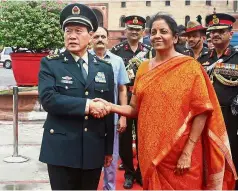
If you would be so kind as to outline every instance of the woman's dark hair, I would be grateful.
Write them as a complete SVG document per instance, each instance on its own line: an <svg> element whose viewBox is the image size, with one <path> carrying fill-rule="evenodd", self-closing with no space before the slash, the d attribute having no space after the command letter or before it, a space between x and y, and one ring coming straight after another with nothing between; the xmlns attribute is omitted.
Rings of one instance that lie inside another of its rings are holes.
<svg viewBox="0 0 238 191"><path fill-rule="evenodd" d="M150 18L149 27L150 34L151 32L152 26L155 21L159 20L163 20L167 23L169 27L172 32L173 36L177 35L178 33L178 27L176 22L173 18L168 15L163 14L159 13L155 14L157 15L152 16L151 20Z"/></svg>

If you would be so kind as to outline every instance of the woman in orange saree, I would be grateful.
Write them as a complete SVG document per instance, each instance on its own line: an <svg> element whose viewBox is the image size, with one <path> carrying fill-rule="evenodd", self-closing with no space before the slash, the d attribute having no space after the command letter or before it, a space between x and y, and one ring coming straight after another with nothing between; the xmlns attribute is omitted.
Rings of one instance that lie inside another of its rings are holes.
<svg viewBox="0 0 238 191"><path fill-rule="evenodd" d="M137 99L138 119L139 157L143 179L144 189L169 190L194 190L233 189L236 173L232 162L227 134L220 108L213 88L206 74L200 65L193 58L182 56L178 56L172 58L161 65L149 70L149 62L143 62L137 74L137 79L134 91ZM207 114L205 126L201 135L197 140L192 138L191 131L195 118L202 114ZM184 166L177 174L179 160L183 154L191 156L191 163L188 169ZM191 153L185 153L185 147L189 145L195 145Z"/></svg>
<svg viewBox="0 0 238 191"><path fill-rule="evenodd" d="M99 99L94 101L102 101L112 111L129 117L138 116L138 152L143 181L143 188L147 190L223 190L233 189L235 185L236 174L231 155L229 143L225 126L219 104L213 87L207 75L199 63L192 58L181 55L174 50L174 45L177 41L176 30L176 23L171 17L163 15L156 15L151 22L151 38L152 44L156 52L156 57L150 61L146 61L141 64L137 73L134 88L134 94L131 100L130 106L120 106L108 103Z"/></svg>

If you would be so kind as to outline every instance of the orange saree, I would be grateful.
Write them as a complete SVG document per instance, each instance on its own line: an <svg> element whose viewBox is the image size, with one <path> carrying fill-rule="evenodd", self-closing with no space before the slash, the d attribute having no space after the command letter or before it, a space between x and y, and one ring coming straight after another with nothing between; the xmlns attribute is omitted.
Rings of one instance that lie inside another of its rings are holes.
<svg viewBox="0 0 238 191"><path fill-rule="evenodd" d="M149 61L143 62L138 70L134 88L134 93L137 99L138 113L138 139L139 159L143 180L143 188L147 190L157 189L158 190L190 190L233 189L235 184L236 174L231 156L229 143L225 126L218 101L212 85L207 75L199 63L192 58L184 56L179 56L173 58L159 66L149 70ZM185 145L189 135L194 117L204 112L209 113L204 130L194 149L192 156L191 168L184 174L180 176L174 173L175 167Z"/></svg>

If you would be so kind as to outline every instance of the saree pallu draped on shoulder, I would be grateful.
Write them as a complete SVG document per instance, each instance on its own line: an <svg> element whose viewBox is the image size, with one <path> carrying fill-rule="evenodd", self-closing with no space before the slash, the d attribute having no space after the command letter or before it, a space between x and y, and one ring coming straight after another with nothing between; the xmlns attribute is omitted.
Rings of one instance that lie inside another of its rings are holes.
<svg viewBox="0 0 238 191"><path fill-rule="evenodd" d="M134 93L137 99L138 113L138 124L139 158L143 179L143 185L144 189L169 190L202 190L233 189L235 184L236 174L232 160L230 150L226 129L218 101L212 85L207 75L199 63L192 58L183 56L177 56L160 65L149 71L149 61L142 63L137 73L134 89ZM181 176L176 175L174 172L177 162L188 139L191 129L194 116L207 112L208 116L204 130L194 149L192 156L191 168Z"/></svg>

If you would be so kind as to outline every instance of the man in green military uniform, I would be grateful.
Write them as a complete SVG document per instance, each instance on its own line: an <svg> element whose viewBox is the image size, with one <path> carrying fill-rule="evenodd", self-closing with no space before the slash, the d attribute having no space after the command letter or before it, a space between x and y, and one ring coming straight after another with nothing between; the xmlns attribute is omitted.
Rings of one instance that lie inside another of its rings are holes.
<svg viewBox="0 0 238 191"><path fill-rule="evenodd" d="M232 37L232 26L236 19L230 15L221 13L209 15L206 18L206 22L208 26L208 30L214 47L209 53L207 57L207 61L202 64L207 67L206 68L211 80L212 81L222 110L223 115L226 125L231 148L232 157L237 171L238 169L238 154L237 150L238 146L238 52L230 45L230 41ZM238 184L236 184L236 191L238 188Z"/></svg>
<svg viewBox="0 0 238 191"><path fill-rule="evenodd" d="M111 52L121 57L125 63L128 75L130 82L127 86L128 92L128 103L129 103L132 93L133 86L137 70L141 62L145 59L152 57L152 47L143 43L139 42L142 37L143 31L145 27L146 20L142 17L135 15L125 17L124 21L126 25L126 34L127 40L119 44L112 48ZM137 124L137 120L131 119L127 119L127 126L126 131L120 134L119 145L119 154L122 160L123 165L125 169L125 177L124 188L128 189L132 188L134 180L135 178L138 183L142 185L141 176L139 164L135 172L133 164L132 140L132 135L133 125L134 123L136 129ZM119 120L123 120L122 118Z"/></svg>
<svg viewBox="0 0 238 191"><path fill-rule="evenodd" d="M114 102L114 78L112 66L106 62L87 52L87 47L92 34L97 30L98 24L96 16L92 10L84 5L75 3L67 6L62 10L60 17L60 23L64 33L64 38L66 51L60 54L48 56L42 59L39 77L39 97L44 108L48 113L44 126L44 130L40 155L40 161L47 164L51 187L54 190L96 190L99 182L102 166L109 166L112 160L114 131L114 119L113 114L100 119L92 117L90 114L99 115L108 113L104 105L97 102L93 102L93 98L100 97L111 102Z"/></svg>
<svg viewBox="0 0 238 191"><path fill-rule="evenodd" d="M186 30L182 35L187 38L188 44L188 45L191 49L193 52L193 56L198 62L203 63L208 53L208 48L204 47L205 36L206 28L202 26L199 22L195 21L190 21L187 23Z"/></svg>

